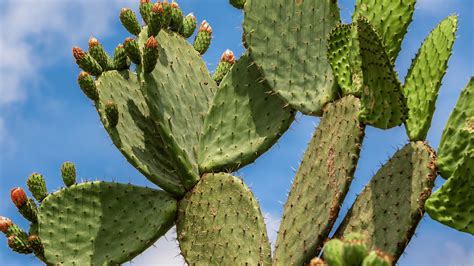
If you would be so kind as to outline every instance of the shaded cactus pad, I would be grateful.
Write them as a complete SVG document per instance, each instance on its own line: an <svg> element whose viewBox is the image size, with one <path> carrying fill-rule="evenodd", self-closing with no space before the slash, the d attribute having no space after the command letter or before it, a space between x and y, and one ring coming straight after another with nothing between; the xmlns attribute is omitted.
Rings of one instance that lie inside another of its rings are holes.
<svg viewBox="0 0 474 266"><path fill-rule="evenodd" d="M103 182L89 182L63 189L52 194L43 201L39 214L39 235L44 245L45 255L47 263L54 265L64 264L87 265L114 265L128 261L145 250L170 229L176 217L177 204L176 200L166 193L161 191L122 184Z"/></svg>
<svg viewBox="0 0 474 266"><path fill-rule="evenodd" d="M244 55L232 68L230 72L224 78L216 95L204 125L204 133L200 140L199 159L201 172L211 172L221 170L233 171L253 161L259 156L270 148L288 128L293 121L295 111L289 107L285 107L285 103L278 97L271 93L271 89L262 76L259 70L248 56Z"/></svg>
<svg viewBox="0 0 474 266"><path fill-rule="evenodd" d="M328 105L317 129L306 151L302 162L296 174L285 208L276 245L274 264L279 265L301 265L308 262L319 253L337 217L341 205L349 188L358 161L360 149L364 134L364 127L358 119L358 115L360 108L360 100L350 95Z"/></svg>
<svg viewBox="0 0 474 266"><path fill-rule="evenodd" d="M296 1L278 0L272 1L248 0L245 5L244 32L251 56L257 65L262 69L263 73L273 90L285 100L294 108L306 114L318 115L322 114L322 109L325 104L335 99L337 94L337 85L326 55L326 36L340 20L337 0Z"/></svg>
<svg viewBox="0 0 474 266"><path fill-rule="evenodd" d="M258 204L251 191L243 184L242 180L229 174L220 173L204 175L196 186L183 198L179 204L177 227L178 238L182 254L189 265L270 265L271 252L264 221Z"/></svg>
<svg viewBox="0 0 474 266"><path fill-rule="evenodd" d="M434 180L436 176L435 154L433 150L422 141L410 143L397 152L376 174L355 201L336 233L335 237L343 237L352 232L359 233L365 236L369 248L382 250L397 258L401 255L423 215L425 201L429 196L434 185Z"/></svg>
<svg viewBox="0 0 474 266"><path fill-rule="evenodd" d="M452 177L447 180L446 183L427 200L425 206L427 213L435 220L460 231L467 232L474 235L474 152L474 148L470 152L466 153L463 160L458 166Z"/></svg>
<svg viewBox="0 0 474 266"><path fill-rule="evenodd" d="M446 179L451 177L458 165L463 159L465 153L474 148L474 77L471 77L470 81L462 92L454 109L450 116L442 135L438 150L438 165L441 176Z"/></svg>

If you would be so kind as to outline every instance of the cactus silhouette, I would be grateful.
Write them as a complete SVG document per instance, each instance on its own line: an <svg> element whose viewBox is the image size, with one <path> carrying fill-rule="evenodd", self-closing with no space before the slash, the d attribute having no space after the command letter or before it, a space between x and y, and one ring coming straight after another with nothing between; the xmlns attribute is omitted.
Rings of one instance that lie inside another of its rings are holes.
<svg viewBox="0 0 474 266"><path fill-rule="evenodd" d="M130 8L121 9L119 19L130 35L116 49L112 57L107 54L98 39L90 37L88 51L75 46L72 51L77 64L82 70L78 77L79 87L92 102L111 140L131 165L162 190L104 181L78 183L73 162L65 162L60 170L65 187L49 194L42 174L34 173L27 178L27 185L34 199L30 199L21 187L11 190L11 200L31 226L25 232L8 218L0 217L0 231L4 233L12 250L24 254L33 254L47 265L117 265L131 260L148 248L175 225L181 253L189 265L391 265L398 260L412 237L426 208L432 218L459 230L474 234L474 218L472 214L474 130L473 78L464 90L443 133L438 155L425 141L431 123L439 89L448 64L457 28L457 16L449 16L433 29L418 51L403 83L398 79L394 64L415 8L415 0L357 0L351 24L341 24L337 0L292 1L230 0L230 4L244 12L243 39L247 51L237 60L229 49L224 52L214 74L210 74L201 56L212 46L212 26L205 20L199 24L192 13L184 16L177 2L140 0L139 9L144 25ZM296 112L322 117L296 174L285 206L273 256L260 206L252 192L240 178L230 174L254 161L273 146L292 124ZM359 195L340 224L335 227L341 206L353 180L367 125L387 130L404 124L410 141L382 166ZM449 181L430 197L438 172ZM333 228L335 239L327 241ZM193 43L187 41L194 35Z"/></svg>

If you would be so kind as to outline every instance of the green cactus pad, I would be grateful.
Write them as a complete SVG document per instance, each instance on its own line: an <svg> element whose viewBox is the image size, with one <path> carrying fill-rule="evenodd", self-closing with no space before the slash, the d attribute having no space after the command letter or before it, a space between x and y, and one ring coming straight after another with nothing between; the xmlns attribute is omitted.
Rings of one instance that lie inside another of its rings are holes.
<svg viewBox="0 0 474 266"><path fill-rule="evenodd" d="M455 34L457 27L457 16L450 16L441 22L430 34L426 39L417 54L408 73L403 89L403 93L407 99L408 110L408 117L405 123L407 133L411 141L424 140L427 135L435 109L435 105L442 79L448 66L448 60L450 57L455 38Z"/></svg>
<svg viewBox="0 0 474 266"><path fill-rule="evenodd" d="M218 89L202 59L190 44L182 36L162 29L156 38L160 45L159 58L154 70L150 74L145 73L138 67L139 78L142 85L142 91L150 110L152 119L157 125L159 132L170 151L168 154L178 163L177 170L179 171L182 182L186 189L190 189L199 179L198 171L197 154L200 135L203 130L204 119L210 107L214 94ZM147 38L146 34L141 34L140 40L143 44Z"/></svg>
<svg viewBox="0 0 474 266"><path fill-rule="evenodd" d="M431 218L460 231L467 232L474 235L474 206L473 202L474 194L474 148L471 151L465 154L464 159L458 166L452 177L449 178L442 187L433 194L426 202L425 207L427 212L431 217Z"/></svg>
<svg viewBox="0 0 474 266"><path fill-rule="evenodd" d="M200 181L179 203L177 226L177 232L182 254L189 265L270 265L271 259L271 252L264 221L258 204L251 191L244 184L241 179L225 173L204 175Z"/></svg>
<svg viewBox="0 0 474 266"><path fill-rule="evenodd" d="M328 59L330 63L334 75L338 83L344 94L358 94L354 89L352 85L352 71L351 60L350 56L352 47L352 38L351 33L353 28L352 25L342 24L334 28L330 34L328 38Z"/></svg>
<svg viewBox="0 0 474 266"><path fill-rule="evenodd" d="M42 175L37 173L33 173L28 177L27 182L28 189L29 189L35 199L40 202L45 198L48 194L45 181Z"/></svg>
<svg viewBox="0 0 474 266"><path fill-rule="evenodd" d="M406 104L406 100L402 92L400 83L398 79L393 65L388 57L377 33L365 18L359 18L357 22L357 26L362 64L363 82L361 102L361 120L365 123L383 129L391 128L402 124L405 120L407 111Z"/></svg>
<svg viewBox="0 0 474 266"><path fill-rule="evenodd" d="M168 194L162 191L122 184L103 182L92 182L76 185L53 193L44 200L40 212L39 236L44 246L45 256L48 264L55 265L67 264L72 265L116 265L130 260L150 246L171 228L176 217L177 209L177 202Z"/></svg>
<svg viewBox="0 0 474 266"><path fill-rule="evenodd" d="M284 108L285 104L279 97L271 94L271 89L263 79L259 70L248 56L244 55L233 67L230 73L224 78L216 95L204 125L204 133L201 139L199 153L200 172L211 172L221 170L233 171L250 163L271 147L288 128L294 119L294 111L288 107Z"/></svg>
<svg viewBox="0 0 474 266"><path fill-rule="evenodd" d="M437 161L440 173L443 178L448 178L452 176L457 166L461 161L464 154L471 149L474 149L474 77L471 77L470 81L462 92L442 134L442 135L438 150L438 161Z"/></svg>
<svg viewBox="0 0 474 266"><path fill-rule="evenodd" d="M337 1L331 0L297 1L278 0L272 1L248 0L245 6L244 32L251 56L257 65L262 69L263 73L273 90L297 110L306 114L317 115L322 114L322 109L325 104L335 99L337 95L337 85L327 58L326 47L326 37L340 20Z"/></svg>
<svg viewBox="0 0 474 266"><path fill-rule="evenodd" d="M401 48L402 42L407 31L408 25L411 23L416 0L357 0L355 10L353 17L354 22L360 16L366 17L375 28L380 35L387 52L389 59L394 62Z"/></svg>
<svg viewBox="0 0 474 266"><path fill-rule="evenodd" d="M325 244L323 253L324 259L330 266L360 266L365 257L368 255L368 250L364 242L360 240L346 240L332 239Z"/></svg>
<svg viewBox="0 0 474 266"><path fill-rule="evenodd" d="M179 177L176 173L176 168L168 153L161 137L157 134L158 130L154 125L154 122L150 115L148 107L140 89L136 75L129 71L107 71L97 81L97 87L100 94L100 101L97 106L97 108L105 127L113 142L131 164L135 167L151 181L170 193L180 196L184 194L185 190L181 184ZM120 118L118 123L115 128L108 127L103 102L114 101L117 105Z"/></svg>
<svg viewBox="0 0 474 266"><path fill-rule="evenodd" d="M308 262L319 253L338 215L340 207L349 188L358 161L360 148L364 134L364 127L358 119L358 113L360 109L360 100L350 95L328 105L300 166L294 180L284 212L276 245L274 264L279 265L302 265Z"/></svg>
<svg viewBox="0 0 474 266"><path fill-rule="evenodd" d="M409 143L395 154L375 175L356 200L336 232L335 237L342 237L354 232L364 235L367 240L367 244L370 249L379 249L390 254L397 259L402 253L414 233L417 226L423 215L425 201L429 196L434 185L434 180L436 176L435 153L431 148L422 142L418 141Z"/></svg>

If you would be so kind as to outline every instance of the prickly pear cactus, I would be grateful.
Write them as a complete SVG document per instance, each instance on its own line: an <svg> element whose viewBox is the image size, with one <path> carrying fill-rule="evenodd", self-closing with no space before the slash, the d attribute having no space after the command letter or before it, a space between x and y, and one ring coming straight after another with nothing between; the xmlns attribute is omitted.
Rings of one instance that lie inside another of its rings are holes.
<svg viewBox="0 0 474 266"><path fill-rule="evenodd" d="M107 54L99 41L91 36L88 52L74 46L73 55L82 72L78 76L79 87L93 103L110 138L128 161L161 190L100 181L77 184L75 164L67 162L62 165L60 173L66 187L49 194L43 177L35 172L26 180L33 199L21 188L12 189L10 198L19 212L30 223L29 230L23 230L8 218L0 217L0 231L6 235L8 246L15 252L34 255L47 265L116 265L130 260L142 252L176 224L181 254L189 265L393 265L405 249L426 209L432 218L456 229L473 234L472 197L474 130L473 78L462 93L443 133L438 154L424 141L430 126L440 85L447 68L457 29L457 16L451 16L442 21L425 40L412 63L403 85L393 67L414 11L415 1L357 0L352 24L341 24L336 0L259 1L255 0L229 0L230 4L245 11L243 42L247 49L238 60L230 50L225 51L212 76L201 57L211 47L213 27L205 20L198 25L196 17L191 13L185 17L177 2L140 0L139 9L144 25L130 8L120 10L120 22L131 35L118 45L112 57ZM255 160L277 142L294 120L296 111L322 117L297 172L285 206L273 258L263 217L257 200L241 179L230 174ZM353 178L367 125L386 129L405 124L410 141L383 166L359 195L335 232L336 239L328 241ZM449 180L430 198L438 167L441 175ZM194 35L192 44L186 40Z"/></svg>

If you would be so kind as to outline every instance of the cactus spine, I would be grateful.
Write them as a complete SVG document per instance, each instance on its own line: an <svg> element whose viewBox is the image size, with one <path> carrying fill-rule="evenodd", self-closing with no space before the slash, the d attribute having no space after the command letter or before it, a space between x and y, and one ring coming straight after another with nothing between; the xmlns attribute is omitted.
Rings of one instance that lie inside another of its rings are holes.
<svg viewBox="0 0 474 266"><path fill-rule="evenodd" d="M73 47L73 57L82 71L78 78L79 87L93 103L109 137L131 165L162 190L101 181L78 183L75 165L68 161L61 166L61 174L65 187L49 194L43 177L35 172L27 180L27 185L40 207L19 187L11 191L12 202L30 223L28 234L7 218L0 216L0 227L13 251L25 254L33 253L46 264L115 265L129 261L149 247L176 223L180 248L187 263L191 265L365 265L391 265L397 261L413 235L426 207L431 217L451 227L473 234L472 197L474 131L473 78L463 92L443 134L438 156L424 140L431 123L438 92L453 46L457 24L457 16L446 17L427 37L415 58L404 83L398 79L394 64L413 14L415 1L357 0L352 23L342 25L336 0L288 1L229 0L232 5L245 11L243 41L247 51L237 60L230 50L225 51L212 78L201 56L210 48L213 30L206 20L201 22L192 44L185 40L195 33L197 20L192 13L185 17L177 2L140 0L139 12L146 25L141 25L132 9L122 8L119 16L121 23L133 36L117 46L112 60L97 39L91 37L87 53L78 47ZM240 178L229 174L254 161L277 142L294 120L296 111L322 117L296 174L286 203L273 258L261 210L253 194ZM382 166L355 201L340 225L334 228L343 201L353 179L367 125L386 129L405 124L410 141ZM449 179L441 189L430 196L439 167L442 177ZM336 238L325 243L334 229Z"/></svg>

